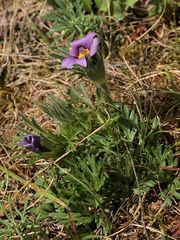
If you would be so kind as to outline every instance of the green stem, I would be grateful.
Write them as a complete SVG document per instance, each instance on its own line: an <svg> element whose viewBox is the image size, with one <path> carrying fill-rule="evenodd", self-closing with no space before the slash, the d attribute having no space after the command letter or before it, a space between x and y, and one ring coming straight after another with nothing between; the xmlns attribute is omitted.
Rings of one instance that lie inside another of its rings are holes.
<svg viewBox="0 0 180 240"><path fill-rule="evenodd" d="M111 104L113 104L114 103L111 96L107 83L102 83L104 84L99 85L100 89L104 96L106 101Z"/></svg>

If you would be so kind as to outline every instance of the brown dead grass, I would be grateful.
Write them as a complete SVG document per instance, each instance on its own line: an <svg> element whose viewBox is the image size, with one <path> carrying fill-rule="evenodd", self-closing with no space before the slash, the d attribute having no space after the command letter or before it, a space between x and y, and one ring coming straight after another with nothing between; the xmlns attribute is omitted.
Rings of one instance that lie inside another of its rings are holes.
<svg viewBox="0 0 180 240"><path fill-rule="evenodd" d="M48 45L50 40L46 34L49 23L45 23L40 19L48 9L47 5L42 1L17 0L15 1L3 1L0 5L0 91L0 143L2 147L0 154L0 162L5 166L26 179L32 178L41 168L46 162L44 159L33 166L29 166L24 158L13 159L18 154L13 140L18 133L16 128L21 122L20 113L24 113L29 117L33 117L47 128L53 127L53 124L49 118L39 110L36 104L45 100L48 93L53 93L61 97L65 94L67 86L73 84L75 79L68 80L68 76L64 73L59 72L59 67L54 65L52 60L49 56L50 51ZM180 106L176 104L177 96L166 91L174 91L179 92L180 88L180 72L179 68L180 58L179 44L180 34L180 29L165 25L162 19L157 17L143 22L135 21L129 25L123 24L116 26L116 30L110 34L122 34L124 42L122 46L116 43L117 46L110 46L109 49L114 49L106 59L107 74L113 98L117 101L123 101L132 104L136 104L141 99L143 109L145 114L152 117L158 115L162 121L162 126L171 136L169 141L178 144L180 137ZM140 219L140 209L135 200L131 199L127 205L127 203L118 210L116 222L116 229L109 239L138 239L144 239L143 226ZM178 204L170 208L164 207L161 212L158 200L146 205L145 218L149 239L158 239L166 233L173 235L169 229L172 229L170 225L172 221L178 221L180 215L178 207ZM23 195L32 197L32 193L27 189L20 190L22 186L20 186L13 179L7 189L3 186L0 190L2 202L6 205L7 195L15 195L20 205L24 200ZM62 230L62 226L57 226L53 223L45 222L41 224L59 239L66 239L66 235ZM89 84L89 93L93 94L95 87ZM160 225L159 216L164 220ZM2 184L4 180L3 175L1 175ZM4 77L2 82L2 72ZM153 219L153 225L150 224Z"/></svg>

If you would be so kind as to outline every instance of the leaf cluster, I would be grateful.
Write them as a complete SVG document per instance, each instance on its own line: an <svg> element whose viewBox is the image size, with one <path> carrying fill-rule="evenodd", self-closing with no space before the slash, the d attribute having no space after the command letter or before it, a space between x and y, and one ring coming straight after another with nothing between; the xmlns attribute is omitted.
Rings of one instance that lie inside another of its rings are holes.
<svg viewBox="0 0 180 240"><path fill-rule="evenodd" d="M81 36L85 34L89 31L98 31L103 22L103 19L99 16L92 13L87 13L85 8L83 2L79 0L74 1L54 0L55 1L51 1L55 7L55 11L54 9L51 13L46 14L43 18L44 20L48 20L53 22L54 23L52 27L51 26L50 31L61 32L61 34L60 38L65 38L69 40L70 41L76 37ZM58 40L57 37L54 41L54 42Z"/></svg>
<svg viewBox="0 0 180 240"><path fill-rule="evenodd" d="M164 135L160 128L160 123L158 118L150 119L140 118L134 109L129 106L119 104L107 105L99 101L94 105L88 95L83 85L76 89L70 89L69 94L69 98L65 101L53 96L49 96L49 102L39 106L56 122L56 128L53 132L42 129L36 121L24 118L25 121L34 132L41 136L42 140L42 144L50 150L48 153L34 154L35 158L50 157L55 160L67 152L66 156L49 169L48 174L49 178L43 179L39 178L37 184L47 189L53 177L54 180L49 189L52 194L61 199L70 207L73 219L76 225L78 230L83 236L90 233L99 228L105 235L110 233L112 227L109 216L116 211L122 201L132 193L139 194L145 193L158 184L164 183L171 188L174 180L174 175L170 172L163 172L159 166L176 166L176 160L173 152L173 148L164 143ZM42 219L49 218L64 224L68 230L70 227L69 219L65 210L57 204L47 200L43 200L38 208ZM137 184L132 165L134 164L139 181L139 187ZM175 191L174 198L177 195Z"/></svg>

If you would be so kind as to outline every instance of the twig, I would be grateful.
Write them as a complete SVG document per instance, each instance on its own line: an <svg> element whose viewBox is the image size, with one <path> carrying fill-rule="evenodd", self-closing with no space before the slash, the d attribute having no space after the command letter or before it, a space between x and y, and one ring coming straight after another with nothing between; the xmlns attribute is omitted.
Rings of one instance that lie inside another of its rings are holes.
<svg viewBox="0 0 180 240"><path fill-rule="evenodd" d="M165 170L179 171L180 171L180 168L177 168L169 166L160 166L160 169Z"/></svg>
<svg viewBox="0 0 180 240"><path fill-rule="evenodd" d="M158 233L164 236L166 236L170 239L176 240L176 239L158 230L148 226L145 226L146 229L150 230L151 232ZM144 226L137 224L131 224L131 226L142 228L144 228L144 227Z"/></svg>

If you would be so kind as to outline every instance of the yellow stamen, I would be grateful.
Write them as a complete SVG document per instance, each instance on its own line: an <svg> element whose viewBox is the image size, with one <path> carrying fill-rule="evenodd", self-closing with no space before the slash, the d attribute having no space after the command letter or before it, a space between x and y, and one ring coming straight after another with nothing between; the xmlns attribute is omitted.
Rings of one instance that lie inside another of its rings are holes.
<svg viewBox="0 0 180 240"><path fill-rule="evenodd" d="M90 53L89 49L83 49L80 53L79 51L78 59L80 59L87 55L91 54Z"/></svg>

